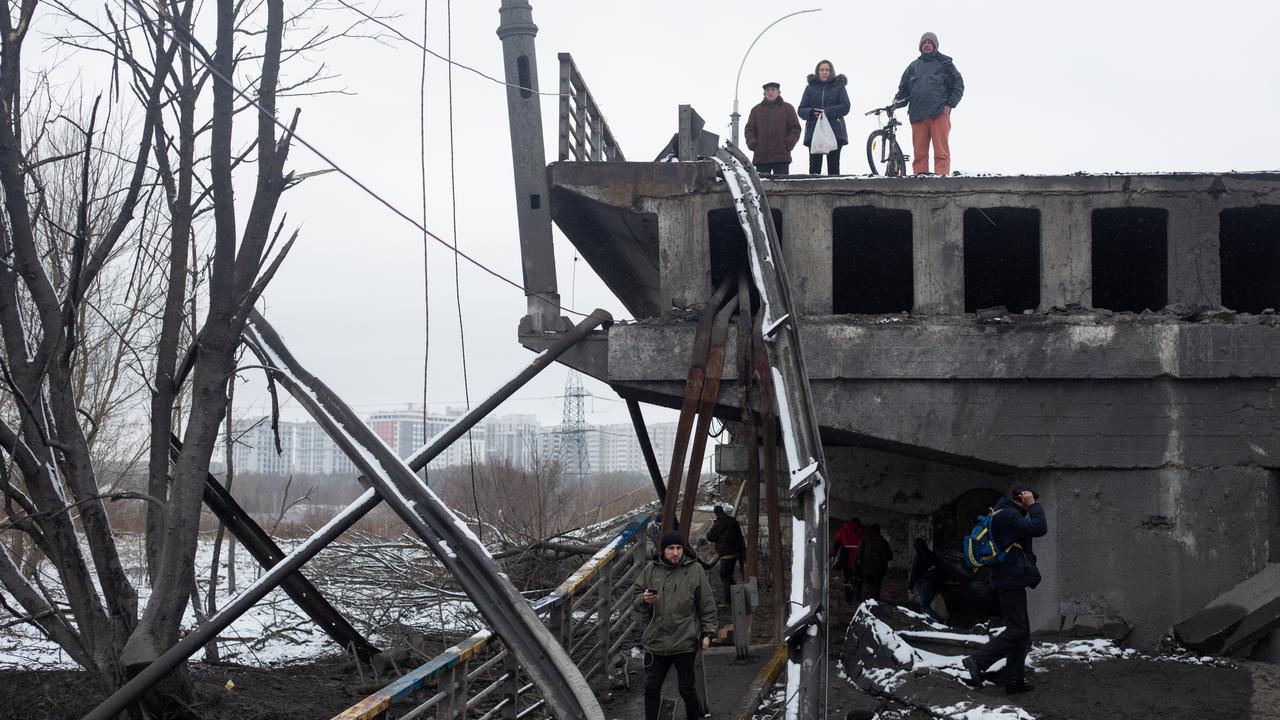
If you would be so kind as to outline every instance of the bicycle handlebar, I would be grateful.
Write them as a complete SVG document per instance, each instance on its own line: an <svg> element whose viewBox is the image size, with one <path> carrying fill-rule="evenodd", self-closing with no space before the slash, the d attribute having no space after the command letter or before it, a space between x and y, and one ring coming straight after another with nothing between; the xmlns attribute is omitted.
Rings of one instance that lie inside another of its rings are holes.
<svg viewBox="0 0 1280 720"><path fill-rule="evenodd" d="M878 115L882 112L892 116L894 110L906 106L907 104L906 100L900 101L896 100L886 107L876 108L865 113L863 116Z"/></svg>

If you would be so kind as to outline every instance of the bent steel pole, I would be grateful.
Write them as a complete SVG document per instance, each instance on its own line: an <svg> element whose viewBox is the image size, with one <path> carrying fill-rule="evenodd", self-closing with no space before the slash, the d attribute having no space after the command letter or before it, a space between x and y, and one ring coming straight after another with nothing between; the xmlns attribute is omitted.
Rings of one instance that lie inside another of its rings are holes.
<svg viewBox="0 0 1280 720"><path fill-rule="evenodd" d="M125 710L144 693L200 649L325 547L380 503L382 499L371 487L352 504L268 570L263 576L140 672L88 714L81 720L109 720ZM594 315L568 332L535 358L513 378L469 412L462 416L406 461L411 470L417 473L511 395L588 335L602 321Z"/></svg>
<svg viewBox="0 0 1280 720"><path fill-rule="evenodd" d="M810 386L804 363L798 326L783 254L760 180L743 154L734 145L726 145L716 155L747 239L753 279L760 294L763 338L767 347L774 393L789 470L789 492L793 502L792 571L790 609L784 637L789 647L786 714L788 720L826 717L828 606L827 472Z"/></svg>
<svg viewBox="0 0 1280 720"><path fill-rule="evenodd" d="M341 647L355 652L360 659L367 661L381 651L363 636L328 602L314 585L299 571L282 578L281 587L302 611ZM259 564L263 569L271 569L286 555L268 534L253 520L228 491L210 473L206 478L203 500L205 504ZM182 447L180 438L170 433L170 458L175 460Z"/></svg>
<svg viewBox="0 0 1280 720"><path fill-rule="evenodd" d="M85 716L81 720L109 720L125 710L140 696L212 640L223 630L294 573L307 561L353 525L380 501L374 489L370 488L354 503L343 510L297 548L268 570L257 580L194 630L171 647Z"/></svg>
<svg viewBox="0 0 1280 720"><path fill-rule="evenodd" d="M702 316L697 327L691 352L683 400L676 432L666 490L663 500L661 532L665 532L675 525L676 506L680 491L680 481L683 476L684 462L705 375L705 367L710 348L711 334L716 314L730 292L730 282L727 278L715 291L704 307ZM688 528L682 528L681 532L688 532Z"/></svg>
<svg viewBox="0 0 1280 720"><path fill-rule="evenodd" d="M514 587L472 531L354 412L317 378L304 369L261 315L253 312L245 332L269 358L270 372L318 422L329 430L335 443L352 459L393 510L425 542L446 569L452 573L486 621L511 650L556 717L565 720L604 718L602 711L587 682L566 651L539 618L530 604ZM597 309L568 334L583 336L612 319L607 312Z"/></svg>
<svg viewBox="0 0 1280 720"><path fill-rule="evenodd" d="M638 401L630 398L625 398L626 403L644 459L654 485L657 499L660 503L664 501L666 490L664 482Z"/></svg>

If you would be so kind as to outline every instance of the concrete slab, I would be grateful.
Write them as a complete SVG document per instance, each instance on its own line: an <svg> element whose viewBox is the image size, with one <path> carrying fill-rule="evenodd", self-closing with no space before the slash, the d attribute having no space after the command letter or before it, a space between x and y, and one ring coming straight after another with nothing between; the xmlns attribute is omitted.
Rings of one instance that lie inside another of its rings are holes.
<svg viewBox="0 0 1280 720"><path fill-rule="evenodd" d="M1193 616L1174 627L1175 636L1185 646L1199 652L1214 653L1226 655L1248 650L1253 644L1280 626L1280 563L1269 563L1264 569L1216 598Z"/></svg>

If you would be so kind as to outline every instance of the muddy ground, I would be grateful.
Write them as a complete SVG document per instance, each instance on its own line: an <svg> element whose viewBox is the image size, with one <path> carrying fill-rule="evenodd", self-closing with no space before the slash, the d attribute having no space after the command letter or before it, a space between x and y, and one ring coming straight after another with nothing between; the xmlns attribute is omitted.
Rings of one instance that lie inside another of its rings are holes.
<svg viewBox="0 0 1280 720"><path fill-rule="evenodd" d="M217 720L293 720L299 718L327 719L347 708L371 689L369 680L358 677L350 660L339 658L334 660L271 668L195 664L191 667L198 697L185 709L176 709L169 716ZM51 671L0 671L0 720L69 720L81 718L106 696L84 672L66 670ZM234 683L231 689L225 688L228 681Z"/></svg>

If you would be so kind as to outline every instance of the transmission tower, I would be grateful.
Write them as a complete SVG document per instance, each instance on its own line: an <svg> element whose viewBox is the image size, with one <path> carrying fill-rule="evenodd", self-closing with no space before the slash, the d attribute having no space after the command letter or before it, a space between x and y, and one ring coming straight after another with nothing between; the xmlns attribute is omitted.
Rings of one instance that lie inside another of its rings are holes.
<svg viewBox="0 0 1280 720"><path fill-rule="evenodd" d="M580 487L590 472L590 459L587 443L587 428L585 417L584 398L591 395L583 387L579 373L570 369L566 377L560 444L560 465L562 477Z"/></svg>

